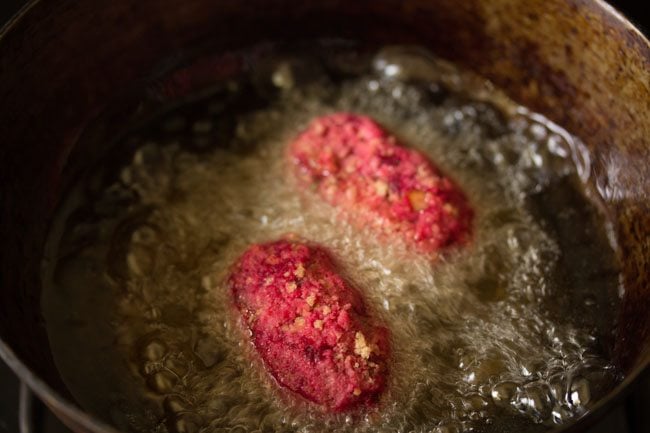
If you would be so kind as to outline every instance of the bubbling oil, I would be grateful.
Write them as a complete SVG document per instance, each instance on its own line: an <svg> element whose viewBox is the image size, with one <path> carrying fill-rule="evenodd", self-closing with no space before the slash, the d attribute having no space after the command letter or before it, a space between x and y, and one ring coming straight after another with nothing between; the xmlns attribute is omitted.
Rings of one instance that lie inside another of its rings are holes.
<svg viewBox="0 0 650 433"><path fill-rule="evenodd" d="M76 185L53 228L45 272L44 311L54 357L64 380L81 405L127 432L382 432L541 431L581 416L621 378L608 358L619 287L617 263L607 235L607 222L584 193L588 165L580 141L542 117L512 103L485 81L412 47L387 47L369 55L346 45L325 49L319 44L302 51L273 50L244 75L199 98L164 111L144 127L135 128L121 140L136 150L108 184L90 178ZM388 389L376 409L329 416L279 388L263 368L234 312L224 283L230 266L248 245L279 238L290 233L326 246L364 294L368 304L391 330L393 355ZM409 146L422 150L465 190L477 213L472 245L444 253L435 263L353 226L311 192L298 193L286 159L286 145L313 117L337 111L352 111L372 116ZM232 104L253 92L264 97L264 105L235 110Z"/></svg>

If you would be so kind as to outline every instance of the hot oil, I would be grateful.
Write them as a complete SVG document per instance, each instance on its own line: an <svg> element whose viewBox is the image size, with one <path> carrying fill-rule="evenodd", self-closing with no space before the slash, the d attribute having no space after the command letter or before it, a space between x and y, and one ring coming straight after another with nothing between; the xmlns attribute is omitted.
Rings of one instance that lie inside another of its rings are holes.
<svg viewBox="0 0 650 433"><path fill-rule="evenodd" d="M89 180L78 185L54 228L49 249L53 265L45 270L44 312L56 362L72 393L84 407L126 431L215 432L387 432L540 431L581 416L621 378L607 358L619 286L615 256L607 237L607 223L584 194L588 163L579 141L540 116L516 106L483 81L413 48L387 48L370 57L347 47L327 50L317 46L300 53L273 52L251 68L249 75L215 93L163 113L146 127L133 130L124 140L137 150L108 185ZM389 386L377 409L329 416L280 389L264 370L235 314L224 283L230 266L248 245L278 238L290 234L324 245L335 254L344 272L362 289L368 304L391 330L393 353ZM446 252L433 263L351 224L311 192L299 193L291 177L284 147L314 116L337 111L351 111L371 115L408 145L422 150L465 190L476 211L475 239L468 247ZM234 110L229 102L248 97L251 89L268 101L260 107Z"/></svg>

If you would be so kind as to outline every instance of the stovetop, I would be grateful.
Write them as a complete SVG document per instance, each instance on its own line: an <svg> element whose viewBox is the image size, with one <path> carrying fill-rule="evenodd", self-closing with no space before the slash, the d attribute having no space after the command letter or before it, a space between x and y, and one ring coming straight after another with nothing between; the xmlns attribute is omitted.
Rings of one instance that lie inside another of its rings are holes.
<svg viewBox="0 0 650 433"><path fill-rule="evenodd" d="M72 433L69 429L64 426L59 420L36 399L31 399L31 410L29 416L24 419L30 425L20 426L20 385L19 381L11 370L0 360L0 433Z"/></svg>

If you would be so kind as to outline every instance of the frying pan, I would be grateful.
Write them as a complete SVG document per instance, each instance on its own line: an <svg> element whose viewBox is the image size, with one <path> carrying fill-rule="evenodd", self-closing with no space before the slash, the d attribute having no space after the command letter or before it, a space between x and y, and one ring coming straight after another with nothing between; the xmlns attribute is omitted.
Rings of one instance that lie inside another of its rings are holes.
<svg viewBox="0 0 650 433"><path fill-rule="evenodd" d="M620 307L613 348L614 360L625 373L625 380L578 422L561 428L565 431L580 431L597 420L623 396L633 382L650 369L650 119L650 44L630 23L602 1L574 0L517 1L513 0L325 0L301 2L282 0L138 0L31 1L0 33L0 355L26 384L75 432L108 432L115 431L79 408L66 390L53 362L40 309L40 261L50 220L66 186L83 169L102 156L98 149L85 148L78 139L85 126L95 118L116 92L139 86L207 43L214 50L233 50L264 41L296 40L325 37L349 39L372 45L403 43L423 45L438 55L487 77L516 101L541 113L586 141L591 158L591 181L613 223L620 250L625 291ZM124 107L124 120L135 107Z"/></svg>

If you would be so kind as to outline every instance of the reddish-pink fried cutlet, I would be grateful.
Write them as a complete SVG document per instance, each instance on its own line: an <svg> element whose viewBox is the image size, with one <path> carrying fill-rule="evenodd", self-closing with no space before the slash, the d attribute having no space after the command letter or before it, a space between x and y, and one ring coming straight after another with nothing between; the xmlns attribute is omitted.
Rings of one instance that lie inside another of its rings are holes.
<svg viewBox="0 0 650 433"><path fill-rule="evenodd" d="M332 412L339 412L376 402L385 386L388 371L389 343L388 330L375 322L370 316L359 291L341 275L329 253L321 247L287 240L279 240L271 243L254 245L248 248L233 267L229 280L229 286L236 305L251 332L254 345L269 371L279 384Z"/></svg>
<svg viewBox="0 0 650 433"><path fill-rule="evenodd" d="M369 117L347 113L337 113L315 118L308 126L289 146L289 155L301 184L314 189L327 202L342 209L350 221L360 227L370 226L384 234L400 238L420 253L433 253L447 246L466 243L470 237L473 213L465 195L453 181L441 173L426 156L416 150L407 148Z"/></svg>

